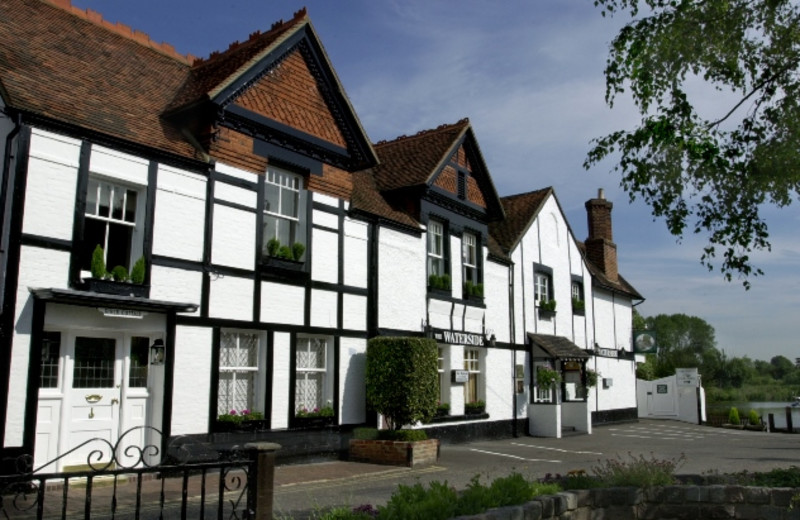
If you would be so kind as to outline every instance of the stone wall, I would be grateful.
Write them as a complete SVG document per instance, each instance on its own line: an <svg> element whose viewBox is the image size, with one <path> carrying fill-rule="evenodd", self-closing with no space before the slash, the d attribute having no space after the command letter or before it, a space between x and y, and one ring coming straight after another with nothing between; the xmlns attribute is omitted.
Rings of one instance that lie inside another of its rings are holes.
<svg viewBox="0 0 800 520"><path fill-rule="evenodd" d="M458 517L458 520L536 520L544 519L573 520L598 520L603 519L626 520L642 519L655 520L680 519L729 519L752 520L764 519L779 520L800 519L800 508L791 508L794 496L800 496L800 489L790 488L768 488L718 485L704 486L683 486L677 485L649 489L633 488L610 488L569 491L550 496L542 496L522 505L493 509L478 515Z"/></svg>

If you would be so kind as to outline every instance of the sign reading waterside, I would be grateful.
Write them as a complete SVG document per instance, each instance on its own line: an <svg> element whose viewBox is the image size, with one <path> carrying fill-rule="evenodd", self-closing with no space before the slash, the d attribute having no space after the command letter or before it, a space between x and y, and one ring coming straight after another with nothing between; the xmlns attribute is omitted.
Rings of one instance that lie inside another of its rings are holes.
<svg viewBox="0 0 800 520"><path fill-rule="evenodd" d="M438 329L432 329L433 337L436 341L441 343L462 345L469 346L484 346L484 336L481 334L470 333L461 331Z"/></svg>

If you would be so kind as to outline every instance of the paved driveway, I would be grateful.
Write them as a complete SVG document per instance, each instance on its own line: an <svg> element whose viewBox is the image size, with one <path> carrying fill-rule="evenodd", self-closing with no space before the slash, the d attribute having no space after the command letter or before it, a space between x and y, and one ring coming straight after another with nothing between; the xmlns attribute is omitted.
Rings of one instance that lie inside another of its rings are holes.
<svg viewBox="0 0 800 520"><path fill-rule="evenodd" d="M457 488L463 488L475 474L488 480L517 471L532 479L544 477L548 473L562 473L582 469L588 472L601 461L610 458L642 455L662 459L672 459L685 455L685 462L677 471L681 474L727 473L745 470L762 471L778 467L800 466L800 435L731 430L669 421L643 420L637 423L598 427L592 434L553 439L527 437L442 446L440 459L437 465L414 469L369 467L369 472L345 478L326 478L326 472L342 462L325 463L295 468L297 472L308 471L310 478L281 483L281 467L276 474L275 505L276 517L306 517L309 511L336 505L384 504L399 484L426 483L433 480L446 481Z"/></svg>

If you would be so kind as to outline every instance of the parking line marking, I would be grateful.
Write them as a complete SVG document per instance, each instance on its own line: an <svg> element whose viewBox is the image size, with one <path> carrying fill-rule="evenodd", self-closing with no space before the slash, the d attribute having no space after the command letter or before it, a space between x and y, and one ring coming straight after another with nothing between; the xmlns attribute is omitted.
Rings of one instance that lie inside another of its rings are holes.
<svg viewBox="0 0 800 520"><path fill-rule="evenodd" d="M583 451L579 451L569 450L558 448L527 444L519 443L511 443L512 445L517 446L528 447L538 449L554 451L565 453L581 454L602 455L604 454L600 452Z"/></svg>
<svg viewBox="0 0 800 520"><path fill-rule="evenodd" d="M530 462L540 462L557 463L561 463L561 460L541 459L531 459L518 456L489 451L485 450L475 449L471 449L470 451L492 455Z"/></svg>

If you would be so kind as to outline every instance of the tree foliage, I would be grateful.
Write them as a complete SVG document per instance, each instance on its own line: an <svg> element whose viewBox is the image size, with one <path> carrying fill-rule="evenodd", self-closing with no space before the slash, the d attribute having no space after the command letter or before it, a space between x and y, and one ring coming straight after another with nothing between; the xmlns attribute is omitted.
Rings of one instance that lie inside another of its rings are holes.
<svg viewBox="0 0 800 520"><path fill-rule="evenodd" d="M366 374L366 402L376 411L384 416L390 429L400 429L403 425L421 421L429 421L436 412L438 397L438 354L435 340L431 339L403 337L380 337L369 340L367 351Z"/></svg>
<svg viewBox="0 0 800 520"><path fill-rule="evenodd" d="M630 18L612 42L605 70L607 103L611 106L622 92L629 92L642 117L640 124L631 130L620 130L595 140L583 166L587 168L611 155L620 157L615 169L623 174L621 184L632 200L640 196L650 206L654 217L664 219L670 232L682 238L687 230L708 235L700 261L710 269L718 267L728 281L737 275L748 289L750 276L762 274L749 257L755 250L770 250L767 225L760 212L764 205L787 206L800 192L800 6L795 0L594 0L604 15L626 14ZM710 86L717 90L713 114L698 85Z"/></svg>

